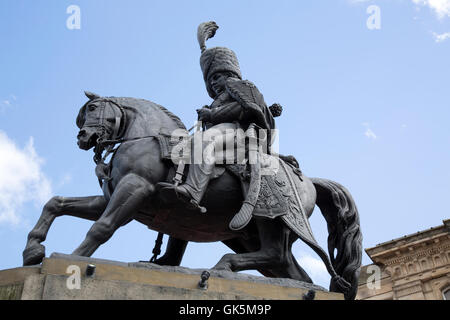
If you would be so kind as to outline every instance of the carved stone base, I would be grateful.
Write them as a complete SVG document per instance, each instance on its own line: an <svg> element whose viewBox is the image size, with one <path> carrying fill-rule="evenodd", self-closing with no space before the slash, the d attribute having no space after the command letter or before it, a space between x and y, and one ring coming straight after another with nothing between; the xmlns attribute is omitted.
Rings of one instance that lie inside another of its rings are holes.
<svg viewBox="0 0 450 320"><path fill-rule="evenodd" d="M288 279L273 279L224 271L216 271L208 270L210 274L206 289L200 288L199 284L203 270L197 270L180 267L164 267L148 263L125 263L106 260L59 254L52 254L50 258L46 258L41 265L4 270L0 271L0 299L45 300L67 299L72 300L118 300L225 300L258 300L267 299L300 300L310 297L319 300L343 300L343 295L329 292L322 287Z"/></svg>

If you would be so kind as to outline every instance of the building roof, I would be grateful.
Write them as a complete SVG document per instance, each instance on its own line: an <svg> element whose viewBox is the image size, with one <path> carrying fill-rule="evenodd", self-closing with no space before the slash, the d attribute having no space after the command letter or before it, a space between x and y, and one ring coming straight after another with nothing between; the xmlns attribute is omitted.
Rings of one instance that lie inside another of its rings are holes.
<svg viewBox="0 0 450 320"><path fill-rule="evenodd" d="M380 262L378 258L382 256L391 255L402 250L407 249L412 250L413 247L420 245L425 245L426 242L439 241L439 238L444 237L449 237L450 231L450 219L446 219L448 220L443 220L443 224L439 226L435 227L412 234L408 235L379 244L374 247L365 249L367 253L374 263Z"/></svg>

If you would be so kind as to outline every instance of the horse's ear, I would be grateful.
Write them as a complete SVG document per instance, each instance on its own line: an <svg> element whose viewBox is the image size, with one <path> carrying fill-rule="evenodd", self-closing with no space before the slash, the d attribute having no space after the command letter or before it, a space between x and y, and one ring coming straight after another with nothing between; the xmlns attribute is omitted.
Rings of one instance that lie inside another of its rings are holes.
<svg viewBox="0 0 450 320"><path fill-rule="evenodd" d="M94 100L100 98L100 96L94 93L87 91L85 91L85 95L91 100Z"/></svg>

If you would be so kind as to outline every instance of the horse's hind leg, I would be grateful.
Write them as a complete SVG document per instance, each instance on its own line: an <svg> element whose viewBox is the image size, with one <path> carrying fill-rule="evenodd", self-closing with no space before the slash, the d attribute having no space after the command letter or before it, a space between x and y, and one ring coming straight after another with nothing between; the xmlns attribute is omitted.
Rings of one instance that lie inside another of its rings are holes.
<svg viewBox="0 0 450 320"><path fill-rule="evenodd" d="M277 278L288 278L309 283L313 283L311 279L307 273L300 266L297 262L295 258L294 258L291 253L291 257L289 258L289 262L284 266L280 268L271 269L269 270L272 275Z"/></svg>
<svg viewBox="0 0 450 320"><path fill-rule="evenodd" d="M288 278L305 282L312 283L312 281L308 274L300 267L296 260L293 256L291 251L292 245L298 238L296 234L291 232L289 242L287 259L287 263L283 263L280 267L265 268L257 269L260 273L267 277L284 278ZM251 239L234 238L236 239L228 240L224 241L224 245L225 244L238 254L247 253L250 251L255 251L254 247L259 247L259 239Z"/></svg>
<svg viewBox="0 0 450 320"><path fill-rule="evenodd" d="M258 251L240 254L226 254L213 269L221 269L233 271L240 271L254 269L284 269L289 266L291 262L290 243L290 230L278 219L273 220L265 219L256 219L260 241L260 247Z"/></svg>
<svg viewBox="0 0 450 320"><path fill-rule="evenodd" d="M165 254L160 258L155 261L155 264L169 266L180 266L185 251L188 243L188 241L177 239L170 236L167 246Z"/></svg>
<svg viewBox="0 0 450 320"><path fill-rule="evenodd" d="M290 232L290 237L288 247L288 255L287 257L288 263L282 267L277 269L271 270L274 275L278 278L288 278L305 282L312 283L312 281L308 274L304 270L298 263L294 256L292 254L292 246L294 242L299 238L294 232Z"/></svg>
<svg viewBox="0 0 450 320"><path fill-rule="evenodd" d="M45 247L40 243L45 241L48 231L55 218L64 215L68 215L90 220L97 220L101 215L106 207L106 199L102 196L92 196L90 197L54 197L47 202L37 223L28 235L27 245L23 253L23 262L24 266L38 264L42 262L42 260L45 256Z"/></svg>

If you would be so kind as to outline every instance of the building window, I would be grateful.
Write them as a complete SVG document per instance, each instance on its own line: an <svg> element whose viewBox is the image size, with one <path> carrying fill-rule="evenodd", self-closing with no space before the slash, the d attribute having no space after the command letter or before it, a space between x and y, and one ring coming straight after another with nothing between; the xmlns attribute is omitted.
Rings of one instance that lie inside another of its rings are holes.
<svg viewBox="0 0 450 320"><path fill-rule="evenodd" d="M421 262L422 270L426 270L427 268L427 261L425 260L421 260Z"/></svg>
<svg viewBox="0 0 450 320"><path fill-rule="evenodd" d="M446 300L450 300L450 287L447 287L442 291L443 295L443 299Z"/></svg>
<svg viewBox="0 0 450 320"><path fill-rule="evenodd" d="M435 262L435 265L436 267L441 265L441 258L439 256L435 256L434 258Z"/></svg>
<svg viewBox="0 0 450 320"><path fill-rule="evenodd" d="M408 267L409 273L413 273L416 272L416 269L414 264L409 264Z"/></svg>

